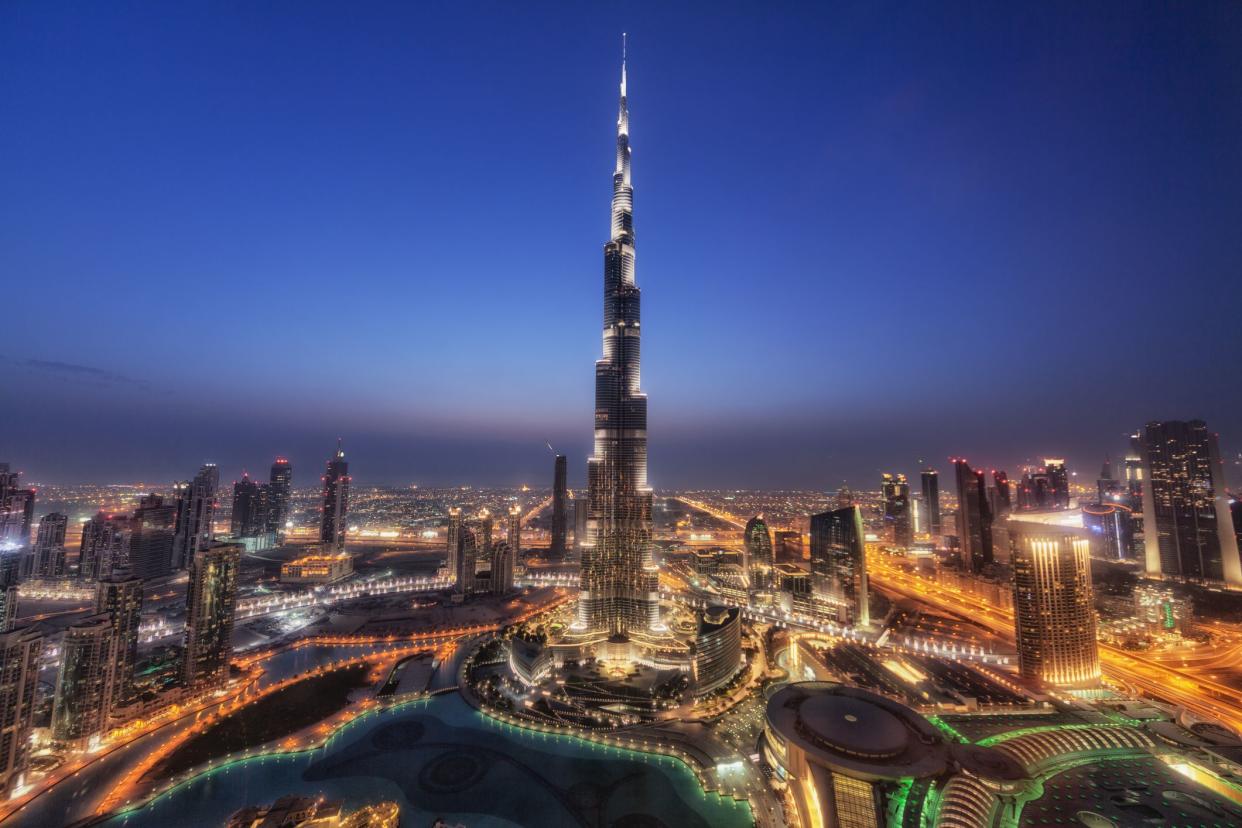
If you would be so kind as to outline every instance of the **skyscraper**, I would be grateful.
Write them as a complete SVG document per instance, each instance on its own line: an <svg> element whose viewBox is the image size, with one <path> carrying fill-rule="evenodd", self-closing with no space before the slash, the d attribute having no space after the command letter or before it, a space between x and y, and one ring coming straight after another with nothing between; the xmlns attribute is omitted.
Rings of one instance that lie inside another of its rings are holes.
<svg viewBox="0 0 1242 828"><path fill-rule="evenodd" d="M105 614L96 614L76 622L66 629L61 646L62 652L61 666L56 687L52 715L52 736L59 742L81 746L105 731L110 711L109 703L113 696L112 685L115 644L111 619Z"/></svg>
<svg viewBox="0 0 1242 828"><path fill-rule="evenodd" d="M150 494L142 498L130 521L131 535L130 539L129 572L138 579L163 577L171 573L177 506L170 504L166 506L162 495ZM100 573L101 578L110 573Z"/></svg>
<svg viewBox="0 0 1242 828"><path fill-rule="evenodd" d="M248 474L244 472L241 480L234 482L230 526L230 535L235 538L256 536L266 529L267 517L262 510L258 484L249 478Z"/></svg>
<svg viewBox="0 0 1242 828"><path fill-rule="evenodd" d="M941 535L943 530L939 497L938 474L936 470L928 467L921 472L922 491L927 513L927 524L929 535Z"/></svg>
<svg viewBox="0 0 1242 828"><path fill-rule="evenodd" d="M1013 550L1015 629L1021 674L1028 678L1064 687L1088 687L1099 683L1100 673L1090 563L1090 541L1081 531L1056 526L1009 521Z"/></svg>
<svg viewBox="0 0 1242 828"><path fill-rule="evenodd" d="M131 522L127 515L108 514L101 511L86 522L83 527L79 556L79 577L84 580L96 580L109 575L115 567L128 567L131 536Z"/></svg>
<svg viewBox="0 0 1242 828"><path fill-rule="evenodd" d="M7 795L25 770L30 748L30 735L35 710L40 658L42 653L43 637L36 629L27 627L0 634L0 794Z"/></svg>
<svg viewBox="0 0 1242 828"><path fill-rule="evenodd" d="M1002 470L992 470L994 498L990 503L994 518L1007 516L1012 510L1012 489L1006 472Z"/></svg>
<svg viewBox="0 0 1242 828"><path fill-rule="evenodd" d="M513 547L506 540L494 543L491 551L490 576L490 587L493 594L504 595L513 590L514 582L514 561L515 555Z"/></svg>
<svg viewBox="0 0 1242 828"><path fill-rule="evenodd" d="M521 507L517 504L512 504L508 512L507 535L506 539L512 551L512 555L510 565L521 555Z"/></svg>
<svg viewBox="0 0 1242 828"><path fill-rule="evenodd" d="M604 304L603 357L596 362L596 382L593 456L588 460L589 540L582 550L581 586L576 627L617 635L659 629L658 574L651 552L652 494L647 482L647 397L640 389L640 291L635 282L635 246L625 62L623 58L617 131L616 163L613 178L611 238L604 248Z"/></svg>
<svg viewBox="0 0 1242 828"><path fill-rule="evenodd" d="M68 520L67 514L54 512L42 517L39 523L32 554L31 575L38 577L59 578L65 574L65 542Z"/></svg>
<svg viewBox="0 0 1242 828"><path fill-rule="evenodd" d="M112 663L113 681L113 705L125 705L134 699L134 670L137 659L143 597L142 579L119 571L98 582L94 608L96 613L107 615L111 622L115 644Z"/></svg>
<svg viewBox="0 0 1242 828"><path fill-rule="evenodd" d="M7 463L0 464L0 545L25 546L29 541L32 527L36 491L30 488L20 488L20 472L11 472Z"/></svg>
<svg viewBox="0 0 1242 828"><path fill-rule="evenodd" d="M972 470L965 459L953 459L958 499L957 527L962 565L970 572L978 573L994 561L992 538L992 516L988 505L985 476L981 470Z"/></svg>
<svg viewBox="0 0 1242 828"><path fill-rule="evenodd" d="M463 528L462 510L457 507L450 507L447 526L446 549L446 567L451 576L456 577L458 573L458 568L461 540L461 532Z"/></svg>
<svg viewBox="0 0 1242 828"><path fill-rule="evenodd" d="M1051 484L1052 508L1057 509L1068 509L1070 501L1068 474L1065 464L1065 460L1060 458L1045 458L1044 462L1046 471Z"/></svg>
<svg viewBox="0 0 1242 828"><path fill-rule="evenodd" d="M290 510L292 487L292 468L288 460L278 456L271 466L269 482L270 492L269 521L268 530L282 535L286 532L286 526L291 517Z"/></svg>
<svg viewBox="0 0 1242 828"><path fill-rule="evenodd" d="M1239 548L1226 493L1216 437L1201 420L1149 422L1143 430L1143 525L1146 547L1146 569L1149 574L1228 582L1232 586L1242 586L1242 564L1239 560Z"/></svg>
<svg viewBox="0 0 1242 828"><path fill-rule="evenodd" d="M905 474L883 474L881 488L884 507L884 519L885 525L895 546L908 547L913 543L913 530L908 482Z"/></svg>
<svg viewBox="0 0 1242 828"><path fill-rule="evenodd" d="M183 677L185 685L208 684L227 680L236 598L238 575L243 547L233 543L218 543L195 553L190 565L186 602L186 620Z"/></svg>
<svg viewBox="0 0 1242 828"><path fill-rule="evenodd" d="M219 476L217 467L213 464L204 464L191 482L179 488L179 496L173 546L172 569L179 570L187 568L196 551L208 548L214 538L213 525Z"/></svg>
<svg viewBox="0 0 1242 828"><path fill-rule="evenodd" d="M455 556L456 567L455 574L455 591L463 595L469 596L475 591L478 560L482 553L479 537L473 528L460 524L455 536L456 551Z"/></svg>
<svg viewBox="0 0 1242 828"><path fill-rule="evenodd" d="M579 491L573 499L574 529L574 536L573 549L576 555L580 556L582 548L587 539L587 530L590 508L584 492Z"/></svg>
<svg viewBox="0 0 1242 828"><path fill-rule="evenodd" d="M554 560L562 560L565 556L567 545L568 514L567 461L565 455L556 454L554 464L554 482L552 496L551 539L549 551L549 557Z"/></svg>
<svg viewBox="0 0 1242 828"><path fill-rule="evenodd" d="M751 589L757 591L767 590L771 588L775 562L772 538L768 528L762 516L756 516L748 521L744 530L744 544L746 555L746 571Z"/></svg>
<svg viewBox="0 0 1242 828"><path fill-rule="evenodd" d="M812 587L816 602L834 606L837 620L844 624L869 625L868 581L861 510L855 505L811 516L810 539Z"/></svg>
<svg viewBox="0 0 1242 828"><path fill-rule="evenodd" d="M348 474L348 463L344 460L345 455L338 439L338 447L332 458L328 461L323 481L324 486L322 495L320 540L327 551L344 551L347 525L349 491L351 479Z"/></svg>

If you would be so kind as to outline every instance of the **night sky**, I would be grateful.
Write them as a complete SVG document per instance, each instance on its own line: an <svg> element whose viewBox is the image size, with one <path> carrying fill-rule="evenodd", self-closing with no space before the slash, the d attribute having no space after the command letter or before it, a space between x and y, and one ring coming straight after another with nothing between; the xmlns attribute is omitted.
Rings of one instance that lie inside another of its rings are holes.
<svg viewBox="0 0 1242 828"><path fill-rule="evenodd" d="M226 480L288 454L301 485L317 476L340 435L359 483L550 484L549 442L570 456L571 484L582 482L591 435L593 363L600 353L602 245L607 239L621 31L628 31L639 283L644 293L644 387L649 395L653 486L875 488L880 471L916 473L922 459L948 470L948 454L1013 470L1029 458L1064 454L1088 480L1146 419L1206 418L1232 457L1242 446L1242 3L883 4L638 4L441 3L5 3L0 5L0 311L0 457L42 482L174 480L213 460Z"/></svg>

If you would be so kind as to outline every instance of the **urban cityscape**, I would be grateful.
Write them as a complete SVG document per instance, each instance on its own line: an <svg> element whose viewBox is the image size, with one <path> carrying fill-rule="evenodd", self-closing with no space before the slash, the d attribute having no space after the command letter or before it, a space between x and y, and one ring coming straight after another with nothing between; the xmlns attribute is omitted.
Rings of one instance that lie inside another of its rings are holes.
<svg viewBox="0 0 1242 828"><path fill-rule="evenodd" d="M644 391L638 229L646 227L634 183L660 149L658 133L635 162L630 134L643 135L643 100L661 85L643 69L636 36L616 31L584 51L608 69L609 142L595 147L599 200L571 208L595 216L600 238L558 237L560 243L604 251L600 350L559 342L593 385L593 415L584 407L575 429L591 438L589 455L538 441L520 485L462 474L472 482L394 483L369 470L348 429L324 438L310 467L278 441L249 451L248 466L215 462L188 430L154 452L201 457L172 480L75 480L24 456L50 456L21 438L0 445L0 826L462 827L477 826L1031 828L1039 826L1242 826L1242 454L1242 436L1205 417L1219 405L1178 395L1129 416L1089 462L1012 431L1010 455L1028 461L993 468L994 449L955 432L959 455L918 457L819 487L661 486L659 396ZM453 308L465 330L505 351L514 332L477 329L467 297ZM1199 354L1196 368L1236 386L1228 354ZM599 321L600 285L595 274L575 280ZM646 363L648 383L675 354L664 341ZM280 374L273 329L252 346ZM1048 406L1074 406L1073 393L1047 387ZM854 396L822 366L843 408ZM21 406L28 389L11 385L5 406ZM816 336L833 336L830 307ZM336 393L326 365L322 393ZM1228 83L1242 80L1235 54Z"/></svg>

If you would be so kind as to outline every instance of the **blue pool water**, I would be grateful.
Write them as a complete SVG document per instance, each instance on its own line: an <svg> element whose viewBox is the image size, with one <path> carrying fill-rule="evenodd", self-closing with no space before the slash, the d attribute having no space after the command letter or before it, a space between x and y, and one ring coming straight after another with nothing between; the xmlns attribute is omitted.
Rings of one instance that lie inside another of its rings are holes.
<svg viewBox="0 0 1242 828"><path fill-rule="evenodd" d="M344 799L346 811L381 800L395 800L402 809L402 828L429 828L437 818L472 828L519 826L634 828L740 828L753 825L749 806L702 790L692 772L678 760L597 745L589 741L523 730L496 722L470 707L455 693L368 714L340 730L322 750L242 760L195 777L139 809L116 816L105 824L114 827L218 826L243 805L268 803L288 793Z"/></svg>

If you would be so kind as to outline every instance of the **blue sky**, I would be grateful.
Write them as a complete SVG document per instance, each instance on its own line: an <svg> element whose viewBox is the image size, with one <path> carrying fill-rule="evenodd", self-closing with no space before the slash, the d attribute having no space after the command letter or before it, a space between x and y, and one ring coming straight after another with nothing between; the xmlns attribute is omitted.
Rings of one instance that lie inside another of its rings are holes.
<svg viewBox="0 0 1242 828"><path fill-rule="evenodd" d="M1229 3L963 4L628 4L624 11L593 4L15 3L0 5L0 96L7 112L0 136L0 268L6 286L0 372L6 411L0 454L40 481L173 479L211 458L230 476L287 453L307 482L343 435L360 482L539 483L552 475L545 440L571 455L571 478L581 481L590 438L592 365L600 350L601 246L607 235L620 31L628 31L639 283L644 289L644 386L651 398L651 473L655 485L835 487L959 454L1007 468L1042 454L1066 454L1088 475L1145 419L1205 417L1229 453L1242 447L1238 306L1242 296L1242 7Z"/></svg>

